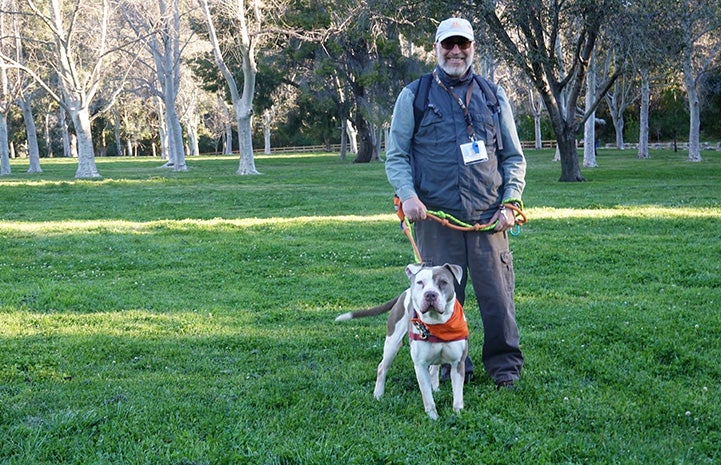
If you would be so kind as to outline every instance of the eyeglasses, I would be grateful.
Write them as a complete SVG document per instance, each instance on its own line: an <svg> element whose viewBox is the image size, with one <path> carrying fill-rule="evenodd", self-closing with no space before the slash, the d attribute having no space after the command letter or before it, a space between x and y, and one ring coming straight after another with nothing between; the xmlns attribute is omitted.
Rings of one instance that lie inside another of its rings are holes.
<svg viewBox="0 0 721 465"><path fill-rule="evenodd" d="M452 37L441 41L441 45L443 49L451 51L456 45L462 50L466 50L471 47L472 42L464 38L460 37Z"/></svg>

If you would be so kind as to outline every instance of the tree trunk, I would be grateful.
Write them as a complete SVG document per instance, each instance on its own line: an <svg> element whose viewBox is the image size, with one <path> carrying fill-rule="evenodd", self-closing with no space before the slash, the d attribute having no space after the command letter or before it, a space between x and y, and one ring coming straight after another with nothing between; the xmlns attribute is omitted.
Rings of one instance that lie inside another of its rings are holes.
<svg viewBox="0 0 721 465"><path fill-rule="evenodd" d="M688 65L684 71L684 79L689 105L690 123L688 148L689 152L688 160L695 162L702 161L700 150L700 104L698 96L698 92L691 68Z"/></svg>
<svg viewBox="0 0 721 465"><path fill-rule="evenodd" d="M50 125L51 116L49 112L45 116L45 141L47 149L47 158L53 158L54 155L53 152Z"/></svg>
<svg viewBox="0 0 721 465"><path fill-rule="evenodd" d="M240 155L239 160L239 165L236 174L241 175L250 175L259 174L255 167L252 142L251 116L250 111L246 110L242 104L238 103L237 113L239 148Z"/></svg>
<svg viewBox="0 0 721 465"><path fill-rule="evenodd" d="M222 150L222 155L232 155L233 151L233 129L231 123L232 119L226 103L218 93L217 97L218 109L223 116L222 119L224 130L222 138L223 143Z"/></svg>
<svg viewBox="0 0 721 465"><path fill-rule="evenodd" d="M223 155L233 155L233 133L232 126L229 121L225 127L224 137L223 142Z"/></svg>
<svg viewBox="0 0 721 465"><path fill-rule="evenodd" d="M615 130L616 140L616 147L620 150L625 150L625 142L623 132L624 134L625 121L623 115L623 111L619 111L613 118L612 117Z"/></svg>
<svg viewBox="0 0 721 465"><path fill-rule="evenodd" d="M542 132L541 121L543 105L543 101L537 91L533 86L528 86L527 89L529 101L529 104L534 123L534 146L537 150L542 148Z"/></svg>
<svg viewBox="0 0 721 465"><path fill-rule="evenodd" d="M121 117L120 112L116 110L117 111L113 111L114 116L115 116L113 128L115 142L116 152L119 157L124 155L122 144L121 131Z"/></svg>
<svg viewBox="0 0 721 465"><path fill-rule="evenodd" d="M619 83L618 79L612 88L606 95L605 99L615 132L615 146L620 150L625 150L624 134L623 134L625 123L623 114L626 107L626 97L628 84L626 79L621 79ZM610 73L610 69L612 56L608 56L605 67L606 76Z"/></svg>
<svg viewBox="0 0 721 465"><path fill-rule="evenodd" d="M171 159L170 154L169 143L169 139L163 101L162 97L156 97L156 101L158 108L158 120L159 135L160 147L161 155L160 156L161 160L169 161Z"/></svg>
<svg viewBox="0 0 721 465"><path fill-rule="evenodd" d="M187 167L185 159L183 136L182 129L176 108L177 90L171 81L165 85L163 102L165 107L165 117L168 133L169 161L172 165L173 171L187 171ZM173 78L167 78L169 82Z"/></svg>
<svg viewBox="0 0 721 465"><path fill-rule="evenodd" d="M68 135L69 149L68 153L69 153L68 157L74 158L78 158L78 148L77 137L75 133L69 133Z"/></svg>
<svg viewBox="0 0 721 465"><path fill-rule="evenodd" d="M388 146L387 148L388 141L390 137L390 125L385 125L383 129L383 132L384 138L382 153L387 153Z"/></svg>
<svg viewBox="0 0 721 465"><path fill-rule="evenodd" d="M259 174L255 167L252 143L252 107L255 89L255 83L257 72L257 66L255 60L255 52L252 46L246 19L246 11L242 7L245 2L239 2L237 11L233 12L240 25L241 42L240 53L242 58L243 84L243 94L239 92L236 80L224 61L207 0L198 0L207 23L210 41L213 49L215 61L226 81L230 93L238 127L239 147L240 156L238 169L236 174L243 175L250 175Z"/></svg>
<svg viewBox="0 0 721 465"><path fill-rule="evenodd" d="M560 155L561 169L561 176L558 181L565 182L582 182L586 180L582 175L579 164L575 135L573 131L567 129L556 132L557 136L558 150Z"/></svg>
<svg viewBox="0 0 721 465"><path fill-rule="evenodd" d="M93 145L89 111L87 107L83 107L70 113L74 125L77 138L78 161L78 165L75 177L81 179L97 178L101 177L96 167L95 160L95 154Z"/></svg>
<svg viewBox="0 0 721 465"><path fill-rule="evenodd" d="M4 59L0 59L0 175L11 175L10 158L10 151L8 129L7 118L11 103L13 99L9 89L9 83L6 64ZM4 41L7 34L5 26L5 18L10 16L3 12L0 15L0 33ZM6 2L2 2L2 9L4 10L6 6Z"/></svg>
<svg viewBox="0 0 721 465"><path fill-rule="evenodd" d="M372 134L371 133L372 129L367 121L360 115L356 120L356 127L358 132L359 146L357 155L353 162L354 163L367 163L372 160L373 154Z"/></svg>
<svg viewBox="0 0 721 465"><path fill-rule="evenodd" d="M8 175L12 174L9 162L10 160L8 136L7 116L7 112L0 112L0 175Z"/></svg>
<svg viewBox="0 0 721 465"><path fill-rule="evenodd" d="M350 147L350 152L356 155L359 151L358 144L358 132L350 119L346 119L345 129L347 134Z"/></svg>
<svg viewBox="0 0 721 465"><path fill-rule="evenodd" d="M596 140L595 127L595 112L586 122L584 126L584 136L583 159L583 167L597 167L596 155L595 151L596 147L595 144Z"/></svg>
<svg viewBox="0 0 721 465"><path fill-rule="evenodd" d="M60 115L58 123L59 124L62 136L63 148L63 157L73 157L75 153L72 148L71 139L67 117L67 113L62 105L60 108Z"/></svg>
<svg viewBox="0 0 721 465"><path fill-rule="evenodd" d="M541 118L541 114L534 114L533 118L534 120L534 129L535 149L542 149L542 135Z"/></svg>
<svg viewBox="0 0 721 465"><path fill-rule="evenodd" d="M584 124L584 130L583 167L597 167L596 154L596 138L595 127L596 119L594 110ZM596 61L594 55L591 59L588 73L586 77L586 91L585 108L587 113L591 110L595 99L596 91Z"/></svg>
<svg viewBox="0 0 721 465"><path fill-rule="evenodd" d="M649 154L648 146L649 130L650 95L650 82L649 71L647 68L643 68L640 72L641 78L641 99L639 119L638 159L649 159Z"/></svg>
<svg viewBox="0 0 721 465"><path fill-rule="evenodd" d="M243 72L244 80L243 95L239 96L236 91L233 100L233 105L236 112L236 117L238 128L239 150L239 165L236 174L241 175L256 175L260 173L255 168L252 138L252 104L255 85L256 72L254 59L250 56L245 56L243 62Z"/></svg>
<svg viewBox="0 0 721 465"><path fill-rule="evenodd" d="M34 120L32 109L29 97L22 96L17 100L21 108L25 127L28 147L29 164L28 173L41 173L42 171L40 164L40 155L38 141L37 129Z"/></svg>
<svg viewBox="0 0 721 465"><path fill-rule="evenodd" d="M552 98L546 94L542 94L546 108L547 108L556 139L557 145L554 161L560 161L561 165L561 176L558 181L565 182L582 182L586 180L581 173L578 157L576 140L575 136L576 132L573 123L575 118L571 115L565 115L566 112L570 113L575 111L575 109L566 107L566 103L564 98L559 104L554 104L547 100Z"/></svg>
<svg viewBox="0 0 721 465"><path fill-rule="evenodd" d="M271 133L272 113L266 109L263 114L263 124L264 146L264 154L269 155L271 152Z"/></svg>
<svg viewBox="0 0 721 465"><path fill-rule="evenodd" d="M345 161L347 154L347 143L348 139L347 135L347 131L345 130L347 119L343 118L341 124L341 129L340 158L341 161Z"/></svg>
<svg viewBox="0 0 721 465"><path fill-rule="evenodd" d="M199 156L199 144L198 125L195 119L195 115L191 115L188 119L186 126L187 130L188 150L188 154L191 156Z"/></svg>
<svg viewBox="0 0 721 465"><path fill-rule="evenodd" d="M372 147L371 156L371 161L379 161L380 148L382 139L381 132L382 128L377 128L372 123L370 126L371 128L370 133L371 137L370 142Z"/></svg>

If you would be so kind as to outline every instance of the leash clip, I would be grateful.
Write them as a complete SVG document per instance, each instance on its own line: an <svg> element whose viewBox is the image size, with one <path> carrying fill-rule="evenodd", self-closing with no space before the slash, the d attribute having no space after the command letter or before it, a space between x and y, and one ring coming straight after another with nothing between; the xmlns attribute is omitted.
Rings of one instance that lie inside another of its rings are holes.
<svg viewBox="0 0 721 465"><path fill-rule="evenodd" d="M421 339L426 340L430 337L430 332L426 326L420 321L413 321L414 325L416 328L420 333L420 335Z"/></svg>

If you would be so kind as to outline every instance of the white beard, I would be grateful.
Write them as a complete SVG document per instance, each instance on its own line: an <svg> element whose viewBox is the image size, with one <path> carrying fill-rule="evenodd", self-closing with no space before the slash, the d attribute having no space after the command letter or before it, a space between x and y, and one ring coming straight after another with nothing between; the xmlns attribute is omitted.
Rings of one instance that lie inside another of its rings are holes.
<svg viewBox="0 0 721 465"><path fill-rule="evenodd" d="M437 61L442 70L451 78L460 78L464 76L472 65L474 57L473 46L466 51L460 51L452 56L444 56L440 47L440 44L436 50Z"/></svg>

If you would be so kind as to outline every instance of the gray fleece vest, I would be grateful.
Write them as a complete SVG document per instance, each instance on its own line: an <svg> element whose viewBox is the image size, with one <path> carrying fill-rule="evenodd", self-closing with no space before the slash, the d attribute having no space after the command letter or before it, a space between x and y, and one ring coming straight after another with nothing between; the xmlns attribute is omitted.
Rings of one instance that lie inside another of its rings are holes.
<svg viewBox="0 0 721 465"><path fill-rule="evenodd" d="M473 82L473 91L469 108L477 140L484 142L489 160L465 166L459 145L469 142L467 127L463 112L457 101L433 80L429 90L427 105L411 145L411 155L415 189L420 199L430 210L441 210L467 222L488 221L500 204L502 192L502 175L496 155L496 135L493 116L477 83ZM445 85L465 101L468 85L473 81L470 76L463 80L444 81ZM415 94L419 81L415 81L408 86Z"/></svg>

